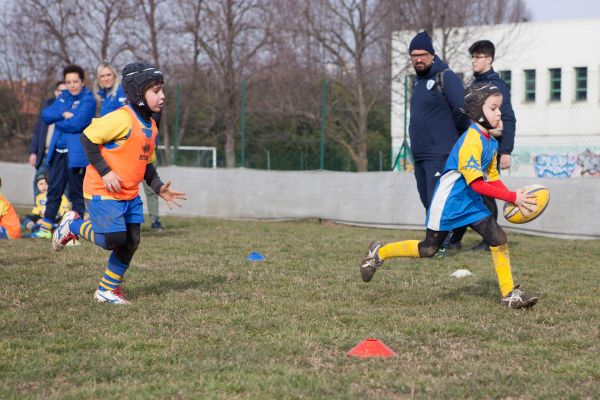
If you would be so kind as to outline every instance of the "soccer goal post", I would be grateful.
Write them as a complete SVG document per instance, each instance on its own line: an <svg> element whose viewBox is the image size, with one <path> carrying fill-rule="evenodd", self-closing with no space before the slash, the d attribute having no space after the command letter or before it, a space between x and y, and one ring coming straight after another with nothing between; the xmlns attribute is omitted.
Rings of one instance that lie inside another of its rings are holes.
<svg viewBox="0 0 600 400"><path fill-rule="evenodd" d="M176 153L175 165L182 166L208 168L217 168L217 151L216 147L208 146L177 146ZM164 145L158 145L156 150L159 163L159 165L165 165L166 155L166 149ZM174 146L170 146L172 155L175 155L175 151Z"/></svg>

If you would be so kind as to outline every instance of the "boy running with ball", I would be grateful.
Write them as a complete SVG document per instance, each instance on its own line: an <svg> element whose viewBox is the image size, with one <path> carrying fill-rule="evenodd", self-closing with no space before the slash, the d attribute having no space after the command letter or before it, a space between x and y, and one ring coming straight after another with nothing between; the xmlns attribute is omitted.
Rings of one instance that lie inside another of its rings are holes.
<svg viewBox="0 0 600 400"><path fill-rule="evenodd" d="M533 211L535 203L534 196L524 194L524 190L511 191L501 182L497 167L497 157L498 141L488 132L500 126L502 96L498 87L486 82L475 84L466 89L464 100L465 113L474 121L466 132L458 139L451 152L445 166L444 171L436 187L426 218L426 238L422 241L410 240L386 244L379 242L372 242L360 268L362 281L369 282L378 268L389 258L400 257L433 257L441 246L449 231L464 226L469 226L483 237L484 241L490 245L490 249L501 293L501 302L510 308L525 308L533 306L539 299L521 291L518 285L514 285L509 256L507 236L485 205L482 196L488 196L516 204L523 213Z"/></svg>
<svg viewBox="0 0 600 400"><path fill-rule="evenodd" d="M91 220L85 222L74 210L65 214L54 234L52 243L54 250L59 251L73 238L82 237L111 252L105 272L94 295L95 300L102 303L128 304L121 287L124 275L140 242L140 225L144 222L142 201L139 196L139 185L144 179L171 209L173 204L180 205L177 201L186 199L185 193L171 190L171 182L163 183L159 177L153 164L155 157L155 140L157 133L156 125L150 117L153 112L158 112L162 109L165 96L163 92L164 80L162 73L152 65L144 62L136 62L126 66L123 71L122 82L129 104L100 118L95 118L81 136L81 141L90 164L87 168L83 188L86 205Z"/></svg>

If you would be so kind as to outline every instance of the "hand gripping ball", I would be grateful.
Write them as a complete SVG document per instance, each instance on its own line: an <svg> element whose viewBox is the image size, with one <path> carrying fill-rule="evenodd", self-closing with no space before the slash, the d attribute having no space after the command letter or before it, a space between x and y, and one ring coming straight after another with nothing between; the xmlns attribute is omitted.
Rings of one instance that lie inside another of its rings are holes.
<svg viewBox="0 0 600 400"><path fill-rule="evenodd" d="M539 184L535 184L524 187L525 193L534 195L536 199L537 203L535 207L535 210L524 215L515 204L509 202L505 202L503 210L503 215L510 223L521 224L529 222L539 217L546 208L549 202L550 194L549 189Z"/></svg>

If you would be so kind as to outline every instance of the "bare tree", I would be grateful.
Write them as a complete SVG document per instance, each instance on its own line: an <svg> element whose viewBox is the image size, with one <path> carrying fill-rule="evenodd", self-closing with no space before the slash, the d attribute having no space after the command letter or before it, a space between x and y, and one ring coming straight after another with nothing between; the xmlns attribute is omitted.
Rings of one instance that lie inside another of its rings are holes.
<svg viewBox="0 0 600 400"><path fill-rule="evenodd" d="M22 0L17 7L19 11L17 15L23 23L38 34L31 38L44 54L56 63L70 64L77 60L79 48L73 40L77 38L78 32L82 28L79 23L78 5L76 0Z"/></svg>
<svg viewBox="0 0 600 400"><path fill-rule="evenodd" d="M240 110L239 100L240 82L245 76L249 64L269 41L270 28L270 19L265 2L261 0L206 0L201 11L204 16L204 24L197 39L209 63L214 77L217 81L220 101L219 109L224 121L225 160L227 168L236 167L236 126Z"/></svg>
<svg viewBox="0 0 600 400"><path fill-rule="evenodd" d="M41 89L57 78L57 73L65 64L75 62L87 68L104 59L116 63L132 57L149 60L160 67L171 82L186 79L182 88L182 122L177 133L178 145L186 138L205 141L224 146L226 165L232 168L236 163L236 141L240 104L240 82L247 78L250 109L262 108L263 130L259 133L275 141L281 128L290 132L299 125L316 127L319 121L320 82L324 77L330 81L328 135L347 151L359 170L366 171L369 133L369 117L389 100L391 33L397 30L430 30L442 44L438 52L447 61L461 52L461 42L470 38L456 36L459 27L526 20L528 16L522 0L349 0L95 0L8 0L0 31L0 71L4 86L40 101ZM169 130L173 125L164 111L161 137L167 149L167 163L171 160Z"/></svg>
<svg viewBox="0 0 600 400"><path fill-rule="evenodd" d="M186 135L190 114L193 108L203 107L202 114L209 118L202 118L202 123L194 125L197 130L201 126L200 131L206 135L214 124L216 119L214 103L210 101L213 93L210 88L202 70L201 57L202 53L201 38L204 21L204 0L178 0L174 6L174 15L179 24L175 29L176 33L181 35L179 43L181 50L174 52L179 55L178 64L185 67L179 69L179 74L187 82L183 89L182 97L186 100L182 102L181 122L176 137L176 146L180 146Z"/></svg>
<svg viewBox="0 0 600 400"><path fill-rule="evenodd" d="M441 36L437 38L441 43L441 47L438 51L440 57L446 61L451 61L461 49L464 42L471 40L474 27L481 25L490 25L502 23L521 22L529 19L529 15L523 0L508 0L501 2L490 0L389 0L392 5L391 31L406 30L412 30L416 31L426 30L433 35L435 30Z"/></svg>
<svg viewBox="0 0 600 400"><path fill-rule="evenodd" d="M82 29L78 30L76 34L88 54L93 57L98 61L102 60L112 63L122 54L133 47L129 42L122 26L133 11L131 0L93 0L95 1L77 0L78 12L83 20Z"/></svg>
<svg viewBox="0 0 600 400"><path fill-rule="evenodd" d="M56 71L63 64L55 57L51 57L45 50L40 39L46 27L43 25L31 26L32 16L26 7L32 5L28 3L24 4L11 3L1 10L0 21L0 45L0 109L0 154L2 159L18 161L25 153L25 149L30 142L32 129L37 115L42 98L47 94L46 88L55 82Z"/></svg>
<svg viewBox="0 0 600 400"><path fill-rule="evenodd" d="M333 132L333 138L345 148L360 171L366 171L368 166L367 157L368 116L380 93L371 84L373 78L382 73L382 68L385 61L378 57L378 43L389 40L379 28L389 14L389 2L382 0L369 1L365 0L314 0L304 2L303 12L306 31L318 44L324 52L324 56L329 67L330 77L341 93L338 99L340 106L346 110L348 118L339 118L338 123L342 128Z"/></svg>

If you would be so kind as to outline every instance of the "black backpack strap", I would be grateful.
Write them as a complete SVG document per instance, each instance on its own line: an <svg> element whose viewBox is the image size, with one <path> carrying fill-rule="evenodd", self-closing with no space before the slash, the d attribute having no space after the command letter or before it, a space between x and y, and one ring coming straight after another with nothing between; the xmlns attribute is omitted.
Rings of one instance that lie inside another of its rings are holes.
<svg viewBox="0 0 600 400"><path fill-rule="evenodd" d="M438 90L445 96L444 87L444 73L450 69L448 68L445 69L441 71L436 74L435 83Z"/></svg>

